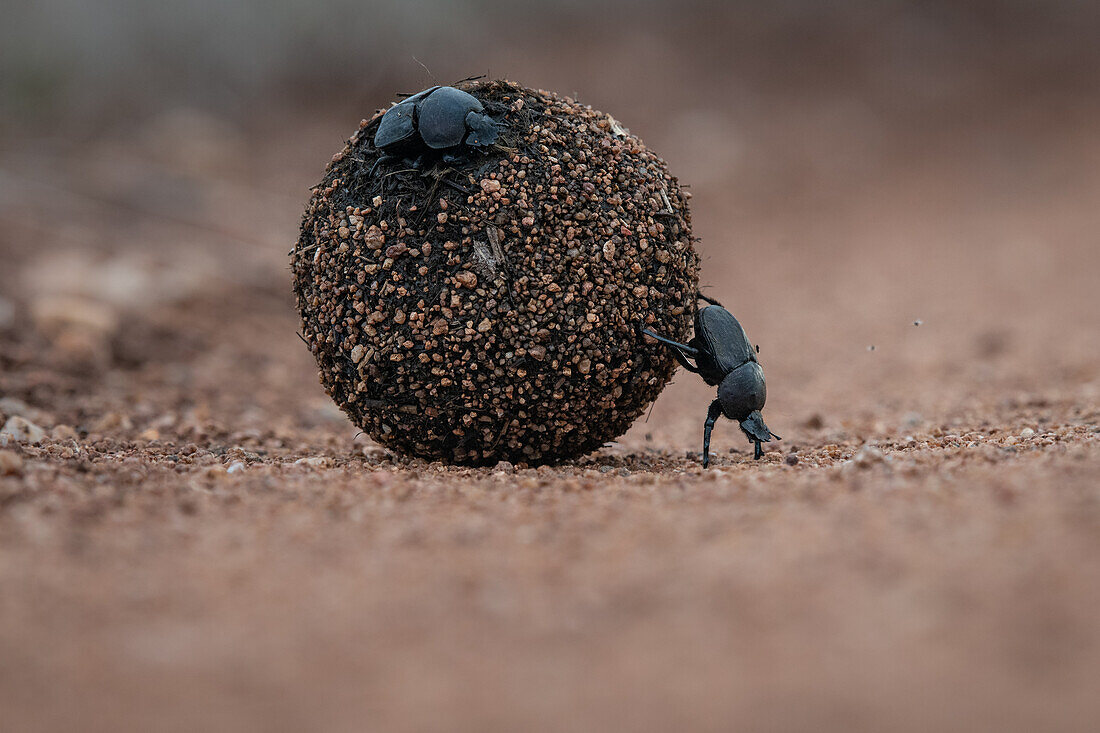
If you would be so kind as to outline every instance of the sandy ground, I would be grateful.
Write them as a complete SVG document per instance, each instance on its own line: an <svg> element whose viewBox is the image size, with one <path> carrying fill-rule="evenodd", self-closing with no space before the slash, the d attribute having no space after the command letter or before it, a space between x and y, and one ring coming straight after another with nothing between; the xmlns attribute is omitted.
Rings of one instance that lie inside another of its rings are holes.
<svg viewBox="0 0 1100 733"><path fill-rule="evenodd" d="M769 383L768 424L784 437L757 463L734 424L718 424L713 470L701 470L697 457L710 389L683 371L632 431L593 456L559 467L472 470L398 459L357 435L317 385L315 365L296 335L286 258L308 190L357 118L290 115L243 130L191 111L62 140L25 134L0 150L0 421L19 416L45 430L39 443L9 439L0 463L0 722L3 730L942 730L1096 730L1100 714L1100 346L1100 153L1095 108L1054 102L1043 113L972 120L949 129L881 131L859 112L823 103L795 115L660 117L636 129L690 185L707 290L732 309L761 348Z"/></svg>

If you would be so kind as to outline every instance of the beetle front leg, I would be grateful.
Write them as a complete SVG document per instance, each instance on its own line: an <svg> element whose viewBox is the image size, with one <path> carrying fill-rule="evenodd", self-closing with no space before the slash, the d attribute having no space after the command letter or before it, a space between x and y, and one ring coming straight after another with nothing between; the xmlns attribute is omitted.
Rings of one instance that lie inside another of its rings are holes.
<svg viewBox="0 0 1100 733"><path fill-rule="evenodd" d="M673 347L681 351L692 358L696 357L698 352L694 347L663 337L648 329L640 327L637 330L642 334L648 336L660 342Z"/></svg>
<svg viewBox="0 0 1100 733"><path fill-rule="evenodd" d="M639 328L639 332L669 346L673 349L675 358L684 368L693 373L699 373L699 369L688 361L689 357L693 359L698 358L698 350L691 346L674 341L661 336L647 329Z"/></svg>
<svg viewBox="0 0 1100 733"><path fill-rule="evenodd" d="M682 352L679 348L673 347L674 358L688 371L694 373L700 373L698 367L688 361L688 356Z"/></svg>
<svg viewBox="0 0 1100 733"><path fill-rule="evenodd" d="M717 399L710 404L704 427L703 454L702 466L706 469L709 465L709 452L712 429L719 416L722 414L720 401Z"/></svg>
<svg viewBox="0 0 1100 733"><path fill-rule="evenodd" d="M702 300L708 304L723 307L720 302L703 294L701 291L697 291L697 299Z"/></svg>
<svg viewBox="0 0 1100 733"><path fill-rule="evenodd" d="M394 161L399 159L397 156L389 154L383 154L377 158L375 162L372 166L367 175L368 178L371 178L380 164Z"/></svg>

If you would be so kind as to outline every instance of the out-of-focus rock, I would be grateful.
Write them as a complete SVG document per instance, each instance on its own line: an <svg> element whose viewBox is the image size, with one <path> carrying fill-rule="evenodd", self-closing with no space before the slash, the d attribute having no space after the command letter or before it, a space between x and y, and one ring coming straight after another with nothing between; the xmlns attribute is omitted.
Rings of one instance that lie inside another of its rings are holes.
<svg viewBox="0 0 1100 733"><path fill-rule="evenodd" d="M165 254L127 250L106 257L77 249L69 249L43 255L26 269L23 278L28 298L39 299L79 298L81 303L90 301L114 311L132 311L140 314L151 306L179 301L207 287L211 278L217 276L217 264L200 251L189 253L186 258L173 258Z"/></svg>
<svg viewBox="0 0 1100 733"><path fill-rule="evenodd" d="M31 306L32 317L36 327L48 334L69 328L94 331L110 334L118 327L118 317L113 308L100 302L79 296L52 295L36 299Z"/></svg>
<svg viewBox="0 0 1100 733"><path fill-rule="evenodd" d="M65 424L62 424L55 426L51 432L51 437L56 441L75 440L78 438L78 434L74 428Z"/></svg>
<svg viewBox="0 0 1100 733"><path fill-rule="evenodd" d="M23 460L21 456L13 451L9 450L0 450L0 475L21 475L23 468Z"/></svg>
<svg viewBox="0 0 1100 733"><path fill-rule="evenodd" d="M821 415L815 413L805 420L803 424L807 429L816 430L821 429L824 425L824 420Z"/></svg>
<svg viewBox="0 0 1100 733"><path fill-rule="evenodd" d="M6 417L17 416L25 418L32 422L40 424L47 424L52 423L52 419L49 414L39 409L32 407L21 400L11 397L0 398L0 414Z"/></svg>
<svg viewBox="0 0 1100 733"><path fill-rule="evenodd" d="M0 436L6 436L10 439L20 443L39 444L46 436L45 431L39 426L20 416L11 416L4 424L0 431Z"/></svg>
<svg viewBox="0 0 1100 733"><path fill-rule="evenodd" d="M854 465L862 469L869 468L884 461L885 457L882 451L874 446L866 445L859 450L853 458Z"/></svg>
<svg viewBox="0 0 1100 733"><path fill-rule="evenodd" d="M133 429L133 425L132 421L128 415L117 412L111 412L102 416L93 426L94 431L102 433L108 433L121 430L128 431Z"/></svg>
<svg viewBox="0 0 1100 733"><path fill-rule="evenodd" d="M42 295L31 302L31 313L35 328L51 341L61 358L80 363L101 363L107 360L110 354L110 341L119 327L119 318L115 309L109 305L85 297L66 295Z"/></svg>

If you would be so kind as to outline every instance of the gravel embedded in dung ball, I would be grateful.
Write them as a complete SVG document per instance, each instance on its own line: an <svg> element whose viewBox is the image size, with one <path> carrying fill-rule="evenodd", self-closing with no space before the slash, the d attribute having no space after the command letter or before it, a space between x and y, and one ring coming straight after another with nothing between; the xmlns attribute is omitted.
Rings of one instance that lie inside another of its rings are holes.
<svg viewBox="0 0 1100 733"><path fill-rule="evenodd" d="M382 113L367 121L334 158L308 204L292 261L303 336L319 364L321 384L352 421L377 441L399 453L459 463L549 462L582 455L621 435L656 397L675 371L671 349L645 342L637 327L648 325L681 342L690 339L698 270L685 195L662 161L611 117L564 97L496 81L461 84L485 107L466 124L470 135L487 132L495 141L434 150L414 135L398 153L374 147Z"/></svg>

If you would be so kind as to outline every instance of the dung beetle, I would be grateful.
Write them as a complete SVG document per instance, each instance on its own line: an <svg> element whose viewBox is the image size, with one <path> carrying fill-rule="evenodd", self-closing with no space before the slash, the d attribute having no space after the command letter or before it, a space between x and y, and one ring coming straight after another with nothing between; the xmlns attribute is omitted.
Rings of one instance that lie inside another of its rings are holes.
<svg viewBox="0 0 1100 733"><path fill-rule="evenodd" d="M487 148L498 139L497 123L484 112L484 107L478 99L469 93L450 86L435 86L408 97L389 109L383 116L374 136L374 145L392 159L424 151L424 147L436 151L452 151L462 145L477 148ZM452 152L449 157L458 157Z"/></svg>
<svg viewBox="0 0 1100 733"><path fill-rule="evenodd" d="M647 329L639 328L641 333L671 347L678 362L691 372L700 374L708 385L718 385L717 398L710 404L705 422L703 448L703 468L709 466L709 450L712 429L720 414L739 423L741 429L754 445L754 459L763 457L762 443L778 438L765 424L761 414L766 398L766 387L762 368L756 358L756 354L743 328L733 315L715 300L698 293L697 297L709 304L696 312L694 327L694 335L687 345L663 337Z"/></svg>

